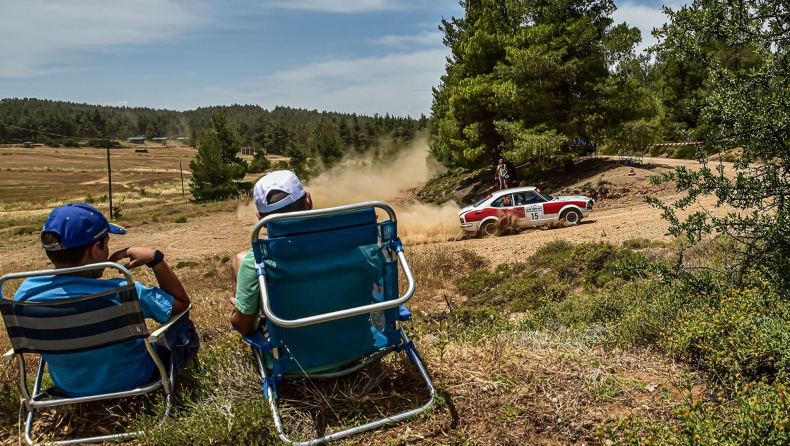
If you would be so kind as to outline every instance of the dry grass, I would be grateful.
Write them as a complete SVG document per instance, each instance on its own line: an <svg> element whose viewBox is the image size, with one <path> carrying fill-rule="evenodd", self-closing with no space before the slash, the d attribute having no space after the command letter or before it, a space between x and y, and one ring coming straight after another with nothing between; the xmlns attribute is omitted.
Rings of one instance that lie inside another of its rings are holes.
<svg viewBox="0 0 790 446"><path fill-rule="evenodd" d="M663 418L681 398L676 386L686 369L652 352L625 352L604 348L605 328L593 327L584 331L527 330L516 316L466 325L457 316L463 301L452 285L458 277L491 265L481 256L452 242L407 246L407 255L419 286L409 305L415 316L407 326L438 389L437 404L428 413L406 423L346 440L352 444L596 444L595 428L630 413ZM113 151L115 204L122 207L127 229L149 225L136 240L133 229L122 243L159 243L174 266L179 259L197 264L176 270L193 301L192 317L201 335L200 367L187 370L178 380L178 413L163 429L155 429L140 442L154 444L273 444L276 438L249 350L230 328L229 317L233 285L227 260L237 245L218 239L237 238L243 244L248 231L228 228L229 211L235 213L235 203L217 203L200 206L182 202L176 167L181 161L186 169L193 149L158 149L156 154L141 156L125 151ZM13 150L0 183L0 222L0 273L46 267L38 251L33 257L37 234L17 235L19 226L40 224L53 206L91 196L96 199L105 193L103 151L84 149L49 151L45 163L35 164L42 151ZM278 386L287 431L295 438L307 439L422 404L428 397L411 365L401 354L338 381L295 380ZM162 397L81 406L46 413L36 425L39 435L94 434L131 425L151 428L162 411ZM16 368L4 360L0 365L0 415L0 443L18 444L17 403L3 399L2 388L16 385ZM134 271L137 281L156 283L151 272L143 268ZM187 215L190 224L170 234L173 218ZM34 174L39 184L17 189L18 183ZM9 348L7 337L0 335L0 350ZM106 212L107 201L95 204ZM503 220L504 230L515 226Z"/></svg>

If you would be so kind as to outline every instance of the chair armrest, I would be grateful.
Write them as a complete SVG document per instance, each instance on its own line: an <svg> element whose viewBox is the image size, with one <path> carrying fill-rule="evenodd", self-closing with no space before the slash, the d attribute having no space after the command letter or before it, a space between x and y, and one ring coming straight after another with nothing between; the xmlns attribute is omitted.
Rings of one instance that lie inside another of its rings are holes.
<svg viewBox="0 0 790 446"><path fill-rule="evenodd" d="M154 343L161 339L167 330L177 321L188 312L191 308L191 303L190 306L184 311L180 313L173 315L164 323L161 326L148 336L147 340L151 343Z"/></svg>
<svg viewBox="0 0 790 446"><path fill-rule="evenodd" d="M11 349L3 355L3 359L8 360L12 360L16 354L15 353L13 349Z"/></svg>

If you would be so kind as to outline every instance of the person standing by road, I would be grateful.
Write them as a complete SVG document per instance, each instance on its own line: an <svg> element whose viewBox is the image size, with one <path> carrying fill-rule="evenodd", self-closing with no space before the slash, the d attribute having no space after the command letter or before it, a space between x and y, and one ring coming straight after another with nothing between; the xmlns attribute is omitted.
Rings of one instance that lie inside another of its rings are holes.
<svg viewBox="0 0 790 446"><path fill-rule="evenodd" d="M495 170L495 181L497 181L500 189L507 189L507 179L509 178L507 166L504 162L503 159L499 159L498 165Z"/></svg>

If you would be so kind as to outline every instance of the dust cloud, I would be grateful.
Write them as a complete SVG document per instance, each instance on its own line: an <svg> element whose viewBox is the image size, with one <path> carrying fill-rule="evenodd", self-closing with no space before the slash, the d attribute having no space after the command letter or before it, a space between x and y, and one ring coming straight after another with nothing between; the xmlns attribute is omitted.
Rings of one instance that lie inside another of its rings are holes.
<svg viewBox="0 0 790 446"><path fill-rule="evenodd" d="M459 236L458 212L460 208L452 201L439 206L420 203L416 196L417 189L439 172L439 167L430 165L427 161L428 145L424 140L420 140L385 161L374 162L371 156L347 159L331 169L322 173L305 184L305 189L311 194L315 209L331 207L368 201L383 201L394 208L398 219L399 234L405 243L416 244L452 239ZM240 205L237 210L238 219L247 222L254 222L256 209L252 201ZM385 217L380 215L380 220Z"/></svg>

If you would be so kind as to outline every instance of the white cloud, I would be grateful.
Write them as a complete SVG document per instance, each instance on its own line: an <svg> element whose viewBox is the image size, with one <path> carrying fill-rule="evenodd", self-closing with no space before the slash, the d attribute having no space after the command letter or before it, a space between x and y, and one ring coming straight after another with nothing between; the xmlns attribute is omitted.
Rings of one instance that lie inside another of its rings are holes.
<svg viewBox="0 0 790 446"><path fill-rule="evenodd" d="M74 0L70 1L40 0L11 1L4 0L0 17L0 77L16 78L29 77L79 66L79 56L87 51L103 51L120 47L148 44L174 38L201 21L203 7L200 3L175 0Z"/></svg>
<svg viewBox="0 0 790 446"><path fill-rule="evenodd" d="M278 0L273 3L274 6L290 9L310 10L317 11L339 13L357 13L361 12L403 9L405 6L403 1L391 0ZM272 5L272 3L268 3L267 7Z"/></svg>
<svg viewBox="0 0 790 446"><path fill-rule="evenodd" d="M667 22L667 18L661 11L660 7L652 7L632 2L625 2L617 6L617 10L612 17L616 24L624 22L641 30L642 34L642 43L637 47L637 51L642 51L658 42L657 39L651 35L654 28L660 28L663 24Z"/></svg>
<svg viewBox="0 0 790 446"><path fill-rule="evenodd" d="M115 101L112 105L118 106L121 107L128 106L129 102L128 100L117 100L119 101Z"/></svg>
<svg viewBox="0 0 790 446"><path fill-rule="evenodd" d="M221 103L257 103L267 108L282 105L301 108L370 114L375 113L417 117L422 113L429 114L432 99L431 88L438 84L439 78L444 72L446 49L433 49L408 53L397 53L384 56L344 60L337 59L321 61L260 78L229 89L219 88L206 89L200 96L203 100L209 99Z"/></svg>
<svg viewBox="0 0 790 446"><path fill-rule="evenodd" d="M372 43L379 45L389 46L399 48L405 48L412 44L421 45L429 45L433 46L442 45L443 33L436 31L438 32L427 32L417 35L389 35L373 40Z"/></svg>

